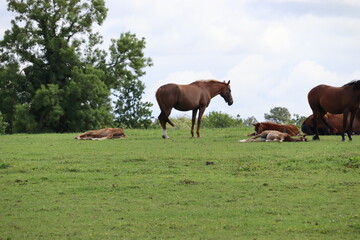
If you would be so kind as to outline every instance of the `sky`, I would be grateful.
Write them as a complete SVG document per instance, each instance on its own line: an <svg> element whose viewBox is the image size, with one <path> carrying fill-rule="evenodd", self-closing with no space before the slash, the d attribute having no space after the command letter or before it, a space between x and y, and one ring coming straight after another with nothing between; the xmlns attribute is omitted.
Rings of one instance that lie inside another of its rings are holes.
<svg viewBox="0 0 360 240"><path fill-rule="evenodd" d="M213 98L205 114L214 111L225 113L245 119L254 116L259 122L264 120L264 113L269 113L273 107L286 107L292 115L308 116L312 113L307 101L307 94L314 87L320 84L341 86L360 77L360 0L354 0L105 0L109 15L103 24L94 28L104 37L103 49L108 49L111 39L118 39L121 33L130 32L146 40L145 56L152 58L154 65L145 69L146 75L140 79L147 85L142 100L153 103L153 116L157 117L160 111L155 98L156 89L167 83L187 84L197 80L213 79L230 81L234 103L231 107L219 96ZM0 0L0 39L5 30L10 28L10 22L13 17L7 10L6 0ZM182 112L173 110L171 116L191 116L191 112Z"/></svg>

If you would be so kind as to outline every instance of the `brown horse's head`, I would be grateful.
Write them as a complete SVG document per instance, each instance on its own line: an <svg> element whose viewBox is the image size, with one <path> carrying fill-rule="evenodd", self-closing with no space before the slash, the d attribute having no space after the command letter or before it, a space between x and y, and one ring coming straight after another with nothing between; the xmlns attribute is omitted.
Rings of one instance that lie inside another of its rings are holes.
<svg viewBox="0 0 360 240"><path fill-rule="evenodd" d="M262 124L260 122L256 122L256 123L251 124L254 126L255 134L259 134L265 130L262 128Z"/></svg>
<svg viewBox="0 0 360 240"><path fill-rule="evenodd" d="M233 99L231 94L230 81L229 79L228 84L227 82L226 84L224 80L225 85L225 87L221 90L220 94L228 104L229 106L233 104Z"/></svg>

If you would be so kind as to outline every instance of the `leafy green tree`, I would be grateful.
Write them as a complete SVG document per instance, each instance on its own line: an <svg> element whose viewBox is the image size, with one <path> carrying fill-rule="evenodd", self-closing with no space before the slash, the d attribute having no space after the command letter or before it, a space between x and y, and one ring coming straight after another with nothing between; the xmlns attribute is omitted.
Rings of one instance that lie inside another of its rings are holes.
<svg viewBox="0 0 360 240"><path fill-rule="evenodd" d="M279 124L285 124L291 121L291 115L287 108L283 107L275 107L271 109L269 114L264 113L264 118L269 121L272 121Z"/></svg>
<svg viewBox="0 0 360 240"><path fill-rule="evenodd" d="M45 86L42 84L40 89L37 90L35 94L32 103L34 113L35 112L34 116L37 116L38 128L48 131L52 129L56 129L59 125L60 118L64 113L63 109L60 105L62 92L58 87L58 85L54 84L49 84Z"/></svg>
<svg viewBox="0 0 360 240"><path fill-rule="evenodd" d="M6 129L8 125L8 123L4 120L3 115L0 111L0 134L2 134L6 133Z"/></svg>
<svg viewBox="0 0 360 240"><path fill-rule="evenodd" d="M17 133L25 132L28 133L35 133L37 130L37 123L33 115L29 114L30 110L30 104L17 104L15 107L13 126L12 132Z"/></svg>
<svg viewBox="0 0 360 240"><path fill-rule="evenodd" d="M31 100L31 95L28 93L32 91L31 85L22 74L19 73L19 64L13 62L9 62L6 66L0 66L0 110L3 115L4 121L8 123L7 126L6 132L10 132L13 127L14 118L15 112L15 106L19 104L25 103Z"/></svg>
<svg viewBox="0 0 360 240"><path fill-rule="evenodd" d="M113 78L121 81L115 81L114 87L117 100L114 102L115 106L116 122L126 127L133 128L148 128L152 122L151 112L149 109L153 104L149 102L142 102L141 100L145 87L144 83L138 79L145 74L143 68L152 65L152 59L144 57L142 49L145 47L145 39L138 40L134 34L129 33L121 34L121 35L119 40L112 40L112 44L110 48L111 57L111 61L114 65L112 73Z"/></svg>
<svg viewBox="0 0 360 240"><path fill-rule="evenodd" d="M119 116L124 113L133 112L137 114L130 117L139 125L146 127L150 114L150 103L141 103L141 97L146 86L138 79L145 74L144 68L152 65L151 59L144 57L145 39L137 39L135 35L130 33L122 34L118 40L112 40L112 44L109 49L110 57L105 50L100 49L102 38L99 34L92 31L94 24L101 25L106 17L107 11L104 0L50 0L8 0L8 10L14 13L15 19L11 21L11 29L6 31L0 43L0 98L0 111L4 113L4 118L9 124L9 132L16 131L54 131L58 132L71 131L79 131L113 125L114 111ZM111 89L118 91L121 95L113 112L111 105ZM118 124L129 124L121 118L117 118ZM22 120L26 118L31 121L27 124Z"/></svg>
<svg viewBox="0 0 360 240"><path fill-rule="evenodd" d="M84 71L74 67L72 74L74 78L65 88L64 93L65 100L64 107L65 113L64 118L68 131L72 131L101 128L103 126L112 126L113 115L110 113L111 109L109 97L110 91L102 79L106 77L103 71L95 69L92 67L88 67Z"/></svg>
<svg viewBox="0 0 360 240"><path fill-rule="evenodd" d="M254 116L250 116L252 117L249 117L243 120L243 124L246 126L251 127L253 123L258 122L256 118Z"/></svg>
<svg viewBox="0 0 360 240"><path fill-rule="evenodd" d="M144 92L144 85L141 81L137 80L131 81L125 81L122 87L118 87L118 93L114 93L117 98L117 101L115 101L115 122L120 125L130 128L149 128L152 123L152 119L151 112L149 109L153 104L149 102L141 102L141 96Z"/></svg>
<svg viewBox="0 0 360 240"><path fill-rule="evenodd" d="M303 116L301 116L298 114L293 114L293 118L291 119L290 123L295 125L299 127L301 126L304 121L305 121L307 117Z"/></svg>

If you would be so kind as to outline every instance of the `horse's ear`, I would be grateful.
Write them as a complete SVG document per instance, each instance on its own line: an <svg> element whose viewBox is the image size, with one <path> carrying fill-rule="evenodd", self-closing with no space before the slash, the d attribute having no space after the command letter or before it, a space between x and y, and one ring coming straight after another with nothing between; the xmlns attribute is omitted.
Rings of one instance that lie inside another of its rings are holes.
<svg viewBox="0 0 360 240"><path fill-rule="evenodd" d="M227 84L228 86L230 83L230 79Z"/></svg>

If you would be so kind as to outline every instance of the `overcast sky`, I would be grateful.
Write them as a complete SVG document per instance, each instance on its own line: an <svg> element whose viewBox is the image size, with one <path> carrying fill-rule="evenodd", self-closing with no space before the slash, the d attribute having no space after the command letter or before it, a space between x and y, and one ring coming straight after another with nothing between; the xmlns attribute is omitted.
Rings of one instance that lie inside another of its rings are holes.
<svg viewBox="0 0 360 240"><path fill-rule="evenodd" d="M360 78L360 0L354 0L106 0L108 16L103 25L96 28L104 38L104 49L108 48L111 38L119 38L120 34L129 31L136 34L138 38L144 37L147 43L145 51L146 56L153 58L154 66L146 69L147 75L141 79L146 84L146 92L143 99L154 104L152 108L154 117L158 117L159 111L154 95L157 88L166 83L174 83L185 84L202 79L230 80L234 102L233 106L228 106L220 96L214 97L206 112L219 111L243 118L254 116L260 121L264 120L264 113L268 113L272 107L287 107L291 114L307 116L312 114L307 102L307 93L313 87L319 84L341 86L352 80ZM6 0L0 0L0 38L10 25L11 14L6 12ZM191 115L191 112L179 112L174 110L172 116Z"/></svg>

